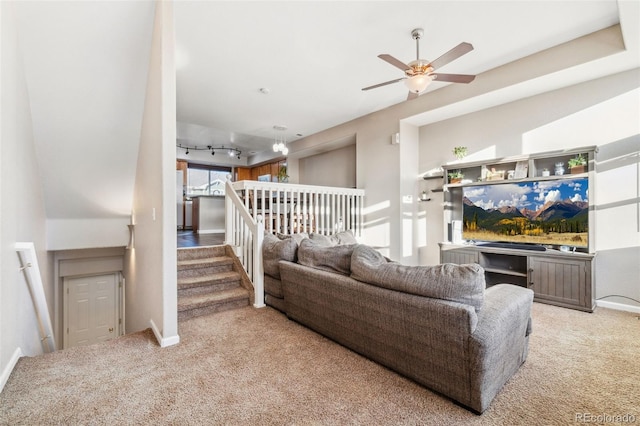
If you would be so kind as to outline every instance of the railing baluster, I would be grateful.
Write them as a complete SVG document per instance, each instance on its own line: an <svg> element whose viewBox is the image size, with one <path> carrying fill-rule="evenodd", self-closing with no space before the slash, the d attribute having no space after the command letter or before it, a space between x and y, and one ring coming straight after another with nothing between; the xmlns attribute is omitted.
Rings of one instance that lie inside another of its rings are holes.
<svg viewBox="0 0 640 426"><path fill-rule="evenodd" d="M324 230L325 224L325 194L323 193L318 193L320 201L319 206L320 227L317 232L323 235L325 234Z"/></svg>
<svg viewBox="0 0 640 426"><path fill-rule="evenodd" d="M268 224L268 228L270 233L274 233L273 224L273 203L274 199L273 195L273 191L271 188L269 191L269 211ZM266 223L265 225L265 229L267 227Z"/></svg>
<svg viewBox="0 0 640 426"><path fill-rule="evenodd" d="M302 232L308 232L307 226L307 222L308 210L307 211L308 205L308 201L307 196L308 198L308 194L305 190L305 192L303 192L303 197L302 201L303 205L302 212Z"/></svg>
<svg viewBox="0 0 640 426"><path fill-rule="evenodd" d="M346 229L352 230L352 210L353 212L352 206L352 202L353 198L350 194L347 197L347 220Z"/></svg>
<svg viewBox="0 0 640 426"><path fill-rule="evenodd" d="M298 199L296 202L296 233L300 233L300 228L302 225L302 216L300 216L302 211L303 211L302 206L302 194L298 188L297 197L298 195Z"/></svg>

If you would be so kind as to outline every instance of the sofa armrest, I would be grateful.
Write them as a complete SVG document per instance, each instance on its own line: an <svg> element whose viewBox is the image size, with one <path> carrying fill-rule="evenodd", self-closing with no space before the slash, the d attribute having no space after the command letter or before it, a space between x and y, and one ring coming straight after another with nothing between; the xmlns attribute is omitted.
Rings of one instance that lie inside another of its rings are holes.
<svg viewBox="0 0 640 426"><path fill-rule="evenodd" d="M530 318L533 299L534 294L532 290L509 284L498 284L487 289L485 295L485 302L482 310L478 315L478 323L474 332L470 337L469 347L470 353L472 394L478 398L472 405L481 412L486 408L505 383L519 368L526 358L528 351L528 331L530 327Z"/></svg>

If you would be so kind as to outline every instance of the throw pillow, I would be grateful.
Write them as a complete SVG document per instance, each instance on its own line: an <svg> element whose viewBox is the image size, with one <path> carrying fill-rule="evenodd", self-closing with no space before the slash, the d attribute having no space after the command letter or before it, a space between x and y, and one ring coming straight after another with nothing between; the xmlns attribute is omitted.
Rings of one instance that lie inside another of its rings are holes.
<svg viewBox="0 0 640 426"><path fill-rule="evenodd" d="M305 239L309 238L309 234L305 233L284 234L280 233L276 233L277 237L282 240L290 238L294 239L298 245L299 245L302 240Z"/></svg>
<svg viewBox="0 0 640 426"><path fill-rule="evenodd" d="M353 251L351 267L351 277L357 280L392 290L423 296L462 303L473 306L478 313L481 309L484 301L485 280L483 268L477 264L466 264L462 265L446 264L431 266L407 266L394 262L389 262L378 252L369 246L361 245Z"/></svg>
<svg viewBox="0 0 640 426"><path fill-rule="evenodd" d="M310 233L309 238L315 242L324 246L332 246L348 244L357 244L357 241L353 235L352 231L348 230L331 235L327 236L321 234L315 233Z"/></svg>
<svg viewBox="0 0 640 426"><path fill-rule="evenodd" d="M263 256L263 267L265 273L275 278L280 279L280 274L278 262L284 260L292 262L296 262L297 252L297 244L295 240L291 238L282 240L271 234L264 235L262 252Z"/></svg>
<svg viewBox="0 0 640 426"><path fill-rule="evenodd" d="M307 266L332 272L336 272L348 276L351 272L351 256L357 244L348 244L327 247L319 244L311 239L305 239L300 244L298 251L298 263Z"/></svg>

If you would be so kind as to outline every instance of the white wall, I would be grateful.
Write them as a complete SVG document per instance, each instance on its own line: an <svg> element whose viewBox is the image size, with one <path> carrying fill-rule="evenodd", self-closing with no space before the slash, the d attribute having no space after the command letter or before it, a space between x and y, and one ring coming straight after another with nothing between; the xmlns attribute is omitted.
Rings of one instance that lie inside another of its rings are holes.
<svg viewBox="0 0 640 426"><path fill-rule="evenodd" d="M129 236L127 226L129 222L129 217L123 218L84 218L62 219L47 219L47 249L51 251L88 248L117 247L122 247L127 244Z"/></svg>
<svg viewBox="0 0 640 426"><path fill-rule="evenodd" d="M401 256L398 260L405 264L415 265L419 263L418 250L418 243L422 236L420 232L423 225L424 216L418 217L419 212L418 193L418 176L419 128L414 125L403 121L400 125L399 156L399 164L400 176L398 192L398 200L400 204L402 217L399 231L402 235Z"/></svg>
<svg viewBox="0 0 640 426"><path fill-rule="evenodd" d="M135 247L127 251L125 260L127 333L151 327L162 347L178 343L177 316L177 246L175 196L176 190L175 173L176 107L173 8L172 2L158 1L156 7L143 122L134 192L132 219L135 226Z"/></svg>
<svg viewBox="0 0 640 426"><path fill-rule="evenodd" d="M351 188L356 186L356 147L355 144L324 153L314 155L300 159L298 163L299 171L299 183L309 185L313 185L339 187Z"/></svg>
<svg viewBox="0 0 640 426"><path fill-rule="evenodd" d="M0 391L4 385L18 357L22 355L34 356L43 352L33 305L23 273L19 271L20 263L14 247L16 242L31 242L35 244L45 292L50 310L52 309L51 260L45 250L46 225L43 193L37 166L33 138L29 101L15 25L13 6L12 2L0 2L0 99L0 248Z"/></svg>
<svg viewBox="0 0 640 426"><path fill-rule="evenodd" d="M593 145L597 145L595 186L589 195L591 205L595 207L596 298L617 294L640 300L640 201L640 120L640 69L636 69L531 97L496 107L421 127L420 132L420 171L424 172L453 160L452 148L456 146L468 146L470 155L464 160L477 160ZM439 199L425 207L430 231L427 241L427 250L422 250L421 263L438 263L437 244L446 234L437 210L441 208ZM606 299L619 303L635 305L630 299Z"/></svg>

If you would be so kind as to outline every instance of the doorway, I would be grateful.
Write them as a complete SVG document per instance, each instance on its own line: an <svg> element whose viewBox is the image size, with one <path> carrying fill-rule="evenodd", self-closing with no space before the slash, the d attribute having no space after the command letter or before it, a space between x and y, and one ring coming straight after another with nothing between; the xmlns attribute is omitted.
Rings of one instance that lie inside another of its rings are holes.
<svg viewBox="0 0 640 426"><path fill-rule="evenodd" d="M64 304L63 335L63 348L88 345L112 339L120 335L121 331L119 286L120 278L119 272L109 274L78 277L65 277L63 285Z"/></svg>

